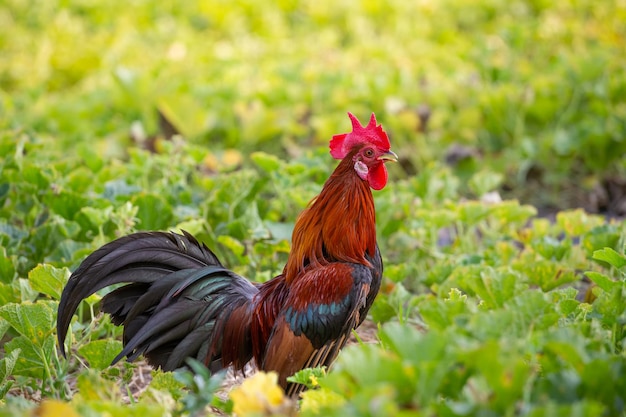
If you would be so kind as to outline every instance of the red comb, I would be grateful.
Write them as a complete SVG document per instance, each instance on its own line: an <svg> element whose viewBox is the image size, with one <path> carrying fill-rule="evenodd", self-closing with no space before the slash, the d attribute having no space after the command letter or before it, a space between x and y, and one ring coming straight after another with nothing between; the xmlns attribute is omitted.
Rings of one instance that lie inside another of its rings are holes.
<svg viewBox="0 0 626 417"><path fill-rule="evenodd" d="M352 132L336 135L334 135L330 142L330 153L336 159L343 159L350 151L354 146L359 145L369 144L388 152L390 147L390 143L386 132L382 129L382 125L377 125L375 114L371 114L370 120L367 126L363 127L358 119L352 113L348 112L352 125Z"/></svg>

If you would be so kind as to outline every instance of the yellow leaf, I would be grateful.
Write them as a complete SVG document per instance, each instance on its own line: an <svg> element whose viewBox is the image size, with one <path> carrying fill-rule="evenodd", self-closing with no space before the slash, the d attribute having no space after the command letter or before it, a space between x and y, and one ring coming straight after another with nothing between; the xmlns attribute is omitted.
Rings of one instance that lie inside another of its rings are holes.
<svg viewBox="0 0 626 417"><path fill-rule="evenodd" d="M67 417L79 417L79 415L74 409L74 408L67 403L61 401L55 400L45 400L36 408L34 415L38 417L56 417L60 416Z"/></svg>
<svg viewBox="0 0 626 417"><path fill-rule="evenodd" d="M247 379L238 387L232 390L229 395L233 402L233 410L235 414L241 417L262 414L271 414L276 410L286 401L283 390L278 386L277 381L278 375L274 372L259 372Z"/></svg>

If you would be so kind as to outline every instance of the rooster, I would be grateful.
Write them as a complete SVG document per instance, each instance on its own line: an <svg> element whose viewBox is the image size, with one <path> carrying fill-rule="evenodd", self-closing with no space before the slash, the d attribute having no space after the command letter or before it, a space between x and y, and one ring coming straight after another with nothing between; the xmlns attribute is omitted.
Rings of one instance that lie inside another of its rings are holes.
<svg viewBox="0 0 626 417"><path fill-rule="evenodd" d="M387 183L386 161L397 161L397 156L391 151L388 136L373 114L365 127L349 112L352 125L352 132L333 136L329 146L332 157L341 160L319 194L297 218L292 237L292 249L282 273L264 284L253 283L226 268L212 252L188 233L138 232L108 243L88 256L71 276L62 293L57 315L57 332L61 353L65 356L64 342L72 317L81 301L98 290L117 284L125 284L109 292L101 301L101 310L110 315L114 324L123 326L123 348L112 364L126 356L129 362L143 355L151 365L167 371L183 367L187 358L192 357L206 364L212 372L229 367L241 371L252 359L259 369L277 372L280 384L288 395L295 395L305 387L287 381L288 377L304 368L331 365L352 331L362 323L380 288L383 266L376 238L374 200L370 189L381 190Z"/></svg>

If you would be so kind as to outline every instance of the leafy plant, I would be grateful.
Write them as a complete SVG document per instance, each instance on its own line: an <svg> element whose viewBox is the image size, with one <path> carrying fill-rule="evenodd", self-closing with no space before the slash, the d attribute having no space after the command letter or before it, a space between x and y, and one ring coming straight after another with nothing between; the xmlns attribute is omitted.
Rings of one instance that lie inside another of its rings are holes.
<svg viewBox="0 0 626 417"><path fill-rule="evenodd" d="M623 46L626 12L622 1L524 2L445 0L434 2L320 0L255 4L244 0L226 3L130 2L122 8L107 3L9 0L0 9L0 225L0 415L194 415L213 407L230 414L235 404L218 394L223 375L212 375L197 363L175 374L156 371L143 393L128 392L135 365L107 366L120 347L121 331L97 311L102 294L95 294L80 306L65 342L69 359L58 357L54 325L58 299L71 271L94 249L120 236L142 229L187 230L211 247L228 266L253 280L264 281L280 273L288 255L293 221L318 191L332 169L326 146L328 139L345 128L345 110L364 116L375 110L402 161L390 170L390 186L375 195L380 249L385 259L385 278L370 318L380 329L361 344L348 346L327 374L318 369L301 371L293 380L308 385L299 408L302 415L518 415L523 416L624 415L625 268L623 219L590 214L604 209L619 214L625 172L626 92ZM292 403L261 411L295 412ZM276 391L256 390L254 382L247 390L270 398Z"/></svg>

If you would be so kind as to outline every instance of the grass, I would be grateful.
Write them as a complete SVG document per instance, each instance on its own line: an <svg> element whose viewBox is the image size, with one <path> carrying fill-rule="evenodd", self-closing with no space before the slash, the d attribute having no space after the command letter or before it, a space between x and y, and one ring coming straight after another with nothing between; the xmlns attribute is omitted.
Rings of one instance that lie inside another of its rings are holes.
<svg viewBox="0 0 626 417"><path fill-rule="evenodd" d="M296 216L317 193L334 166L325 146L332 135L348 129L346 110L364 118L375 110L402 162L390 168L389 187L376 194L378 238L385 262L385 281L370 318L379 325L379 344L351 346L329 373L314 370L299 376L318 389L307 391L298 411L303 415L624 415L625 324L624 223L591 212L620 213L619 185L624 178L626 65L623 43L626 8L620 1L590 2L499 1L495 0L280 2L262 5L252 2L126 2L123 7L87 1L37 2L10 0L0 7L0 116L0 396L0 415L61 412L192 415L210 404L229 414L234 403L214 397L220 376L156 373L147 391L131 405L121 405L118 388L128 387L134 365L106 366L119 347L120 331L96 313L101 294L93 296L79 309L66 345L73 350L69 361L59 356L55 342L54 320L60 292L70 273L86 255L106 242L136 230L188 230L210 246L234 271L261 282L281 271L290 248L289 237ZM260 413L293 413L293 406L271 391ZM234 399L272 382L261 377ZM235 408L246 414L257 404L241 399ZM536 215L552 209L553 219Z"/></svg>

